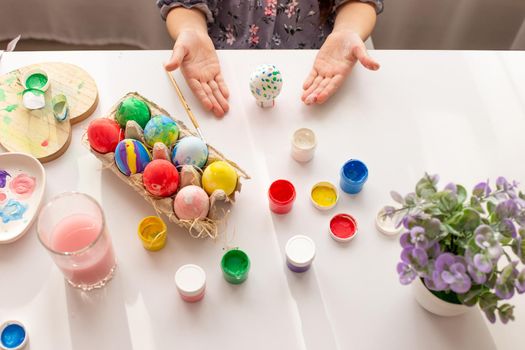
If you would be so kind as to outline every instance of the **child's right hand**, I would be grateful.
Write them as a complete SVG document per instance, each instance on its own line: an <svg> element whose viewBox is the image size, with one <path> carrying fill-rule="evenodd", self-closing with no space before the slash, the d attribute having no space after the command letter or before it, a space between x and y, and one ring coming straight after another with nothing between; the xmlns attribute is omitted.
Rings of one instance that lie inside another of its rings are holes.
<svg viewBox="0 0 525 350"><path fill-rule="evenodd" d="M193 92L199 99L205 109L212 110L216 116L221 117L229 110L228 100L229 92L221 73L219 61L212 41L207 33L192 29L181 31L178 35L171 58L165 65L166 70L172 71L180 67L183 75Z"/></svg>

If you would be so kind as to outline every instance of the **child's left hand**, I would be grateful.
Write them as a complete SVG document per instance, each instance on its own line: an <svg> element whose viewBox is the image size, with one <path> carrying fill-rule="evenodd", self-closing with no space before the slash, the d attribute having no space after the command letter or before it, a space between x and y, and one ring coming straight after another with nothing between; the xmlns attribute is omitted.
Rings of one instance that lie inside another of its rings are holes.
<svg viewBox="0 0 525 350"><path fill-rule="evenodd" d="M376 70L380 67L378 63L368 55L366 48L364 43L357 33L350 31L333 31L326 39L319 51L315 60L312 70L303 85L303 90L302 101L308 105L315 103L320 104L324 103L330 96L334 94L341 85L358 60L366 68L372 70Z"/></svg>

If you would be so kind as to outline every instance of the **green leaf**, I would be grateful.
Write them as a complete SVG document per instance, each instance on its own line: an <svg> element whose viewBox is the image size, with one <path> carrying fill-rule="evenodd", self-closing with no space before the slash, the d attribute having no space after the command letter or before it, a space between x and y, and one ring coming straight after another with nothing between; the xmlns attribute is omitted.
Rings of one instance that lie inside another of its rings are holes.
<svg viewBox="0 0 525 350"><path fill-rule="evenodd" d="M487 210L489 214L493 214L495 211L496 206L493 202L489 201L486 204Z"/></svg>
<svg viewBox="0 0 525 350"><path fill-rule="evenodd" d="M471 208L483 214L485 211L482 206L478 198L476 197L471 197L470 204Z"/></svg>
<svg viewBox="0 0 525 350"><path fill-rule="evenodd" d="M457 189L457 199L459 203L464 203L467 197L467 192L465 188L461 185L456 185Z"/></svg>
<svg viewBox="0 0 525 350"><path fill-rule="evenodd" d="M452 213L458 204L457 196L453 193L449 191L444 191L436 194L436 198L438 199L438 208L445 213Z"/></svg>
<svg viewBox="0 0 525 350"><path fill-rule="evenodd" d="M458 294L458 298L461 302L463 304L467 306L472 306L478 303L480 295L484 290L482 286L478 285L477 286L473 286L467 293L463 294Z"/></svg>
<svg viewBox="0 0 525 350"><path fill-rule="evenodd" d="M490 309L494 309L497 307L497 303L499 299L496 295L491 292L486 291L479 296L479 303L480 307L484 310Z"/></svg>
<svg viewBox="0 0 525 350"><path fill-rule="evenodd" d="M449 234L460 237L463 236L460 232L455 229L450 225L446 224L443 224L443 225Z"/></svg>
<svg viewBox="0 0 525 350"><path fill-rule="evenodd" d="M430 178L429 178L427 174L426 176L419 180L417 184L416 185L416 195L420 197L426 199L430 198L432 195L436 193L436 189Z"/></svg>
<svg viewBox="0 0 525 350"><path fill-rule="evenodd" d="M479 213L472 209L468 208L463 210L460 221L459 220L458 229L460 226L463 230L468 231L474 231L481 223L481 219Z"/></svg>

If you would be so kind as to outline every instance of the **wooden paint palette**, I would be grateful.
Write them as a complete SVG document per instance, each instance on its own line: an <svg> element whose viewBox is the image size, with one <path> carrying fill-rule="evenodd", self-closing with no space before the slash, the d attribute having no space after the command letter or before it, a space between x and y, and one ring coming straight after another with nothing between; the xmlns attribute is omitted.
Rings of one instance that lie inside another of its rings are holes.
<svg viewBox="0 0 525 350"><path fill-rule="evenodd" d="M85 119L93 113L98 103L98 92L95 82L87 72L75 65L55 62L30 65L0 76L0 144L7 150L11 152L21 152L31 154L41 162L51 161L62 155L67 149L71 141L72 125ZM46 106L38 110L27 110L22 103L22 95L24 88L19 79L25 71L34 68L40 68L47 72L51 84L45 94ZM69 117L63 122L58 122L54 117L51 103L52 97L63 93L67 98L69 109Z"/></svg>

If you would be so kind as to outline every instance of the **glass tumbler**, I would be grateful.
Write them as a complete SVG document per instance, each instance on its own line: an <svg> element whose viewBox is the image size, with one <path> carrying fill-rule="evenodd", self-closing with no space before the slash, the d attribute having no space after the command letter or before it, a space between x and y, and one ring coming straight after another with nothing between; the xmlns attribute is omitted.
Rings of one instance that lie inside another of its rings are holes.
<svg viewBox="0 0 525 350"><path fill-rule="evenodd" d="M59 268L70 285L86 291L103 287L112 278L116 265L116 261L110 237L108 233L103 211L95 199L88 195L76 192L67 192L53 198L50 202L43 207L39 214L37 222L37 229L38 237L43 246L48 250L54 262Z"/></svg>

